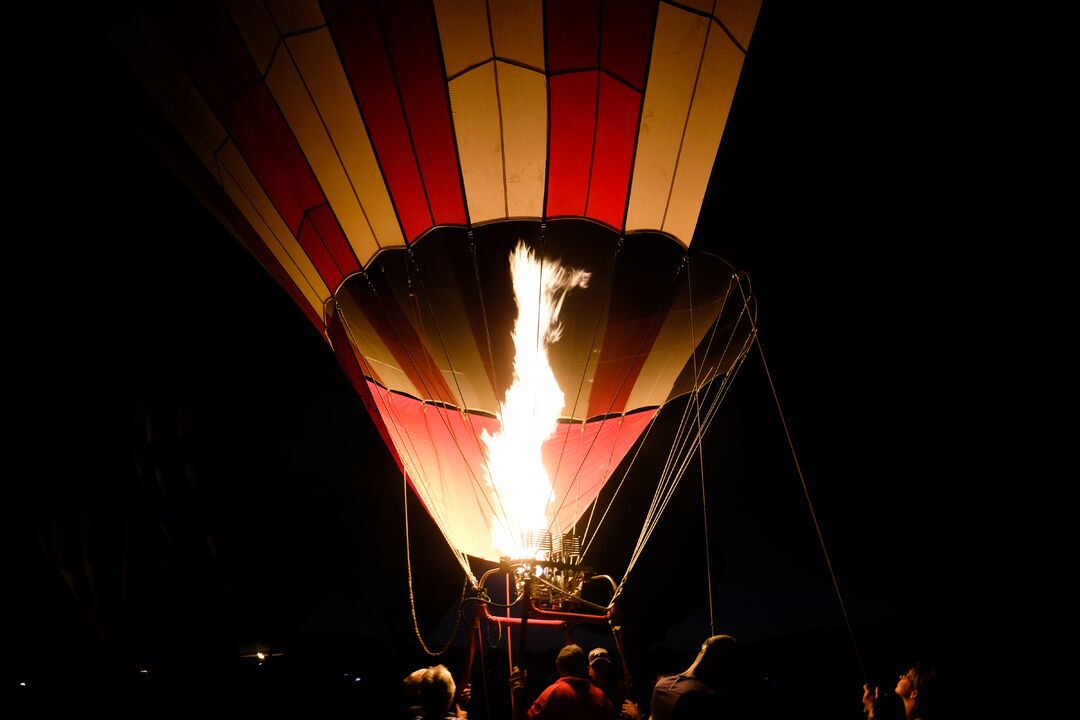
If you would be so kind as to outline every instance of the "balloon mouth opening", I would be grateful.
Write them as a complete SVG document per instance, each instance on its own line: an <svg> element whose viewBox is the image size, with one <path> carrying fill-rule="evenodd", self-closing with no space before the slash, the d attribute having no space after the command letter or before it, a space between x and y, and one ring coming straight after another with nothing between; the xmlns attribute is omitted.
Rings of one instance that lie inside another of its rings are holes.
<svg viewBox="0 0 1080 720"><path fill-rule="evenodd" d="M405 250L384 252L360 275L353 275L339 290L328 330L340 363L365 398L369 410L425 506L458 554L495 562L504 557L550 562L550 551L529 544L528 531L572 532L664 403L702 387L734 366L745 352L754 321L732 266L712 255L690 253L666 236L640 234L623 238L594 222L568 221L510 221L472 229L442 228Z"/></svg>

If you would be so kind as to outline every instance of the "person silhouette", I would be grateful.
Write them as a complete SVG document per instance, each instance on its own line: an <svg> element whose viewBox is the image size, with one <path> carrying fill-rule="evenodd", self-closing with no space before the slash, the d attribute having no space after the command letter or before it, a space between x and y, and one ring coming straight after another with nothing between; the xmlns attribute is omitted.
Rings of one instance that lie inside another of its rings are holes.
<svg viewBox="0 0 1080 720"><path fill-rule="evenodd" d="M514 720L615 720L616 714L610 700L589 678L588 663L584 650L578 645L571 644L561 648L556 660L556 668L560 677L541 693L526 711L524 700L525 673L515 667L510 676Z"/></svg>
<svg viewBox="0 0 1080 720"><path fill-rule="evenodd" d="M737 716L739 697L742 651L734 636L720 634L705 639L693 663L684 671L675 675L661 676L654 685L651 703L651 720L715 720Z"/></svg>
<svg viewBox="0 0 1080 720"><path fill-rule="evenodd" d="M601 689L618 712L620 717L630 720L640 720L640 712L636 703L628 698L627 685L622 675L615 671L609 651L603 647L596 647L589 652L588 659L589 676L594 685Z"/></svg>
<svg viewBox="0 0 1080 720"><path fill-rule="evenodd" d="M932 720L934 716L933 711L936 693L937 675L933 668L923 662L916 662L899 676L897 684L892 693L881 693L878 687L863 686L863 699L864 711L870 719L877 717L881 710L877 705L890 695L896 695L903 704L904 713L903 717L907 720ZM882 706L893 704L891 700L887 700Z"/></svg>
<svg viewBox="0 0 1080 720"><path fill-rule="evenodd" d="M404 685L411 718L430 720L465 720L467 713L463 708L470 698L469 686L465 684L460 695L449 669L440 664L431 667L418 669L405 678Z"/></svg>

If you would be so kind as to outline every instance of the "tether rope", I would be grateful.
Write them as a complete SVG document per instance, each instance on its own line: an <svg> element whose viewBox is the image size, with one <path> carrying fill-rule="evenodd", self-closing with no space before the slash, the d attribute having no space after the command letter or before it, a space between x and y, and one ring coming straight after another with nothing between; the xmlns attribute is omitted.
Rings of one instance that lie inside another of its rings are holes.
<svg viewBox="0 0 1080 720"><path fill-rule="evenodd" d="M783 414L776 389L766 361L759 335L755 339L765 372L778 414L801 485L830 577L840 608L856 657L862 677L866 679L866 672L837 579L810 496L807 484L798 459L786 420Z"/></svg>
<svg viewBox="0 0 1080 720"><path fill-rule="evenodd" d="M411 550L408 514L408 485L407 474L403 469L403 494L405 545L406 553L408 586L411 615L416 636L422 648L427 655L434 657L441 656L448 650L454 639L461 624L462 614L459 609L464 601L465 592L469 584L469 578L467 572L463 586L461 598L459 602L454 625L450 632L445 645L439 651L432 651L424 640L420 630L416 610L411 563Z"/></svg>
<svg viewBox="0 0 1080 720"><path fill-rule="evenodd" d="M694 311L691 270L688 265L687 274L687 283L689 303L690 335L694 341L694 349L692 355L694 370L694 381L693 400L697 425L698 443L698 452L702 505L704 537L704 547L707 587L707 598L709 617L709 637L713 636L715 632L714 607L712 591L711 563L709 543L708 507L705 484L704 462L701 439L702 431L700 405L700 369L698 363L696 337L694 319Z"/></svg>
<svg viewBox="0 0 1080 720"><path fill-rule="evenodd" d="M691 405L689 401L684 408L676 434L681 440L672 445L651 503L643 521L642 529L618 591L621 591L673 495L688 465L715 417L721 403L732 385L732 381L745 361L747 354L744 348L736 362L720 381L714 381L709 385L716 385L717 389L709 400L698 432L694 433L686 431L690 421ZM742 306L733 327L738 327L744 319L751 323L751 335L757 334L752 319L748 314L748 299L736 275L734 280L742 292ZM736 335L733 329L728 341ZM717 324L722 319L718 314ZM700 404L700 394L697 399Z"/></svg>

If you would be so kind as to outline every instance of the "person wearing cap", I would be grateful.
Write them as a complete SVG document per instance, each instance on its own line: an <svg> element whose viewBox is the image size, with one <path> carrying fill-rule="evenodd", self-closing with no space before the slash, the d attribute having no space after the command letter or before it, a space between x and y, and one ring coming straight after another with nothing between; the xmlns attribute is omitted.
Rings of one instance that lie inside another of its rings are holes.
<svg viewBox="0 0 1080 720"><path fill-rule="evenodd" d="M590 681L587 656L579 645L571 644L561 648L556 660L556 667L560 677L542 692L525 713L522 694L524 690L524 672L516 667L511 673L512 708L514 720L606 720L614 720L616 716L615 710L606 695Z"/></svg>
<svg viewBox="0 0 1080 720"><path fill-rule="evenodd" d="M630 720L639 720L640 714L636 704L632 701L627 699L627 689L623 677L614 669L609 651L603 647L595 647L588 655L590 679L607 697L615 708L620 709L620 717Z"/></svg>

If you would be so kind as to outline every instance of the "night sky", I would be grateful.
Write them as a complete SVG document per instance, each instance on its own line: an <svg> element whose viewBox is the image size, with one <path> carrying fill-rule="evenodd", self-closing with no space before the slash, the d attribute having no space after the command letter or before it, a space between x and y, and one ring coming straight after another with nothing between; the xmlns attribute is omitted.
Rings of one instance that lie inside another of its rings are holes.
<svg viewBox="0 0 1080 720"><path fill-rule="evenodd" d="M1043 187L1041 168L1055 128L1032 73L971 18L911 17L878 10L816 12L766 0L750 49L696 237L751 275L761 335L708 437L705 451L715 625L762 650L777 681L798 688L791 668L830 678L857 717L860 664L885 683L907 658L929 653L951 669L955 684L980 681L985 656L996 666L1023 652L1023 671L997 690L1009 698L1045 702L1040 683L1066 675L1059 648L1074 631L1076 534L1071 528L1068 377L1067 253L1053 246L1047 211L1062 192ZM203 667L205 685L238 654L268 648L327 658L394 679L429 661L420 651L409 614L401 476L325 342L275 282L175 178L82 74L68 30L46 31L49 15L29 18L17 58L16 130L7 133L7 492L4 693L26 677L38 693L62 695L87 668L180 673L185 664ZM689 475L628 586L624 625L643 677L665 658L681 659L707 632L700 482ZM414 497L409 499L413 579L420 625L429 644L442 646L462 580L452 557ZM816 517L861 655L854 652L813 522ZM812 517L768 381L766 363L809 492ZM643 453L638 480L662 457L660 446Z"/></svg>

